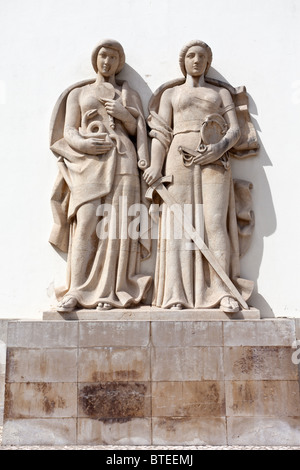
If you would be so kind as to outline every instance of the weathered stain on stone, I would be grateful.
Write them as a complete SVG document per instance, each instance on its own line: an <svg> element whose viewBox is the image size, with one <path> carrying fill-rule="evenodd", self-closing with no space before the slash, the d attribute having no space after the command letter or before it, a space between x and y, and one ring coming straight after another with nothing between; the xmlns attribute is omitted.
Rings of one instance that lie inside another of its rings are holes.
<svg viewBox="0 0 300 470"><path fill-rule="evenodd" d="M171 422L170 421L167 425L167 422L165 422L162 424L167 426L166 427L167 432L171 433L175 433L176 432L176 428L174 424Z"/></svg>
<svg viewBox="0 0 300 470"><path fill-rule="evenodd" d="M99 418L97 421L101 422L106 425L123 424L130 422L134 418Z"/></svg>
<svg viewBox="0 0 300 470"><path fill-rule="evenodd" d="M40 382L38 383L34 383L32 384L35 390L40 393L44 395L47 393L49 393L51 391L52 387L50 383ZM30 382L28 382L27 385L30 385Z"/></svg>
<svg viewBox="0 0 300 470"><path fill-rule="evenodd" d="M249 350L248 347L245 351L245 355L239 360L235 362L233 366L233 370L236 372L238 371L242 374L247 374L251 373L254 369L257 370L262 370L263 366L263 360L259 355L254 352L256 351Z"/></svg>
<svg viewBox="0 0 300 470"><path fill-rule="evenodd" d="M7 384L6 397L6 404L5 419L24 419L33 418L64 417L75 416L77 408L76 385L72 385L61 383L15 383Z"/></svg>
<svg viewBox="0 0 300 470"><path fill-rule="evenodd" d="M35 390L39 393L42 394L42 408L46 415L50 416L54 414L56 407L61 408L63 408L62 404L66 402L61 398L63 397L57 397L57 399L50 398L48 395L52 393L52 387L51 383L34 383L33 385Z"/></svg>
<svg viewBox="0 0 300 470"><path fill-rule="evenodd" d="M253 392L254 392L252 385L254 385L250 382L246 382L244 387L244 391L242 386L239 387L239 397L243 396L244 399L247 403L252 404L255 400L258 397L253 396Z"/></svg>
<svg viewBox="0 0 300 470"><path fill-rule="evenodd" d="M13 415L14 406L13 395L10 389L10 385L8 384L6 384L5 391L5 397L4 416L4 420L6 420L12 417Z"/></svg>
<svg viewBox="0 0 300 470"><path fill-rule="evenodd" d="M215 416L217 417L225 415L225 396L221 397L220 394L220 385L215 383L209 384L204 383L198 383L194 390L194 395L189 397L188 403L183 403L181 416L191 417L196 416Z"/></svg>
<svg viewBox="0 0 300 470"><path fill-rule="evenodd" d="M277 358L283 348L277 347L245 347L244 350L243 357L237 361L234 362L233 366L233 370L235 373L238 372L242 374L246 374L257 373L259 374L263 372L265 368L267 359L273 356L274 359Z"/></svg>
<svg viewBox="0 0 300 470"><path fill-rule="evenodd" d="M111 372L96 371L92 373L92 381L95 382L105 382L109 381L113 379L115 381L137 381L140 377L141 374L135 370L115 370Z"/></svg>
<svg viewBox="0 0 300 470"><path fill-rule="evenodd" d="M210 381L196 382L169 382L154 383L152 387L152 394L153 398L152 405L152 414L156 417L204 417L208 416L217 417L225 416L225 391L223 383Z"/></svg>
<svg viewBox="0 0 300 470"><path fill-rule="evenodd" d="M219 387L214 383L209 386L207 396L209 400L214 402L217 403L219 402L220 398Z"/></svg>
<svg viewBox="0 0 300 470"><path fill-rule="evenodd" d="M55 401L54 400L50 400L46 395L43 399L43 404L42 404L44 412L48 415L52 415L54 412L56 405Z"/></svg>
<svg viewBox="0 0 300 470"><path fill-rule="evenodd" d="M167 433L171 434L175 434L178 430L178 425L180 428L180 426L190 422L190 418L184 417L171 417L167 418L162 418L158 420L157 419L156 425L158 429L160 428L165 430ZM184 440L184 436L182 436L183 441Z"/></svg>
<svg viewBox="0 0 300 470"><path fill-rule="evenodd" d="M236 413L240 408L247 409L251 408L253 404L257 398L254 393L254 390L251 382L246 382L241 384L237 384L233 382L232 385L232 404L231 409Z"/></svg>
<svg viewBox="0 0 300 470"><path fill-rule="evenodd" d="M48 365L47 357L46 353L45 353L41 355L40 362L39 367L40 365L40 371L41 377L45 377L47 371Z"/></svg>
<svg viewBox="0 0 300 470"><path fill-rule="evenodd" d="M146 383L106 382L108 383L86 384L82 384L79 390L79 405L84 415L94 419L105 418L120 418L143 417L149 415L149 407L150 401L148 391L148 387Z"/></svg>
<svg viewBox="0 0 300 470"><path fill-rule="evenodd" d="M247 381L240 383L231 382L230 387L230 391L228 399L229 408L233 411L235 416L299 416L300 414L298 385L296 381L283 381L255 380L253 381Z"/></svg>
<svg viewBox="0 0 300 470"><path fill-rule="evenodd" d="M181 417L218 417L225 416L225 409L224 404L216 403L218 404L206 403L195 404L191 405L183 406L179 413Z"/></svg>
<svg viewBox="0 0 300 470"><path fill-rule="evenodd" d="M66 402L64 398L60 396L58 396L57 399L57 407L61 409L64 409L66 405Z"/></svg>
<svg viewBox="0 0 300 470"><path fill-rule="evenodd" d="M14 376L17 366L17 362L15 358L15 349L13 348L7 348L6 357L6 376L8 380L12 377Z"/></svg>

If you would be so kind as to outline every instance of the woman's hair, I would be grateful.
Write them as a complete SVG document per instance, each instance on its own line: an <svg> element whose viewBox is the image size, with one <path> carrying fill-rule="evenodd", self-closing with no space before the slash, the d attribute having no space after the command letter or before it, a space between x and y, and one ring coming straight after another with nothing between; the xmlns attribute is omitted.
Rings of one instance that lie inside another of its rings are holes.
<svg viewBox="0 0 300 470"><path fill-rule="evenodd" d="M120 43L115 40L111 39L103 39L94 49L91 58L92 64L94 69L98 74L97 60L98 54L101 48L104 47L110 48L118 52L119 56L119 65L116 74L120 73L120 72L124 66L125 62L125 54L123 48Z"/></svg>
<svg viewBox="0 0 300 470"><path fill-rule="evenodd" d="M200 46L205 49L207 53L208 61L206 69L204 73L204 75L206 75L211 65L212 61L212 51L210 47L204 42L199 40L194 40L192 41L191 41L183 47L180 53L179 58L179 62L182 73L183 73L185 77L187 74L185 66L185 58L188 51L191 47L196 46Z"/></svg>

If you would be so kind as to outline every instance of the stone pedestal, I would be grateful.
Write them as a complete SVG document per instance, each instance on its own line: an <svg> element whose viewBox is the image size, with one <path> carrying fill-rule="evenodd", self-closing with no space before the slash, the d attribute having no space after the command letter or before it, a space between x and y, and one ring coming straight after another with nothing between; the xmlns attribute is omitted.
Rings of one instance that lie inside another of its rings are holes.
<svg viewBox="0 0 300 470"><path fill-rule="evenodd" d="M7 328L8 320L2 319L0 319L0 426L4 425L3 424L4 399L5 381L6 358L6 348Z"/></svg>
<svg viewBox="0 0 300 470"><path fill-rule="evenodd" d="M293 344L296 338L295 320L283 319L252 320L196 319L197 312L172 312L167 320L162 312L128 312L112 311L103 313L89 312L95 319L81 319L83 311L63 318L52 312L45 313L45 321L16 321L8 323L8 344L3 445L11 445L245 445L300 445L300 406L298 366L292 362Z"/></svg>

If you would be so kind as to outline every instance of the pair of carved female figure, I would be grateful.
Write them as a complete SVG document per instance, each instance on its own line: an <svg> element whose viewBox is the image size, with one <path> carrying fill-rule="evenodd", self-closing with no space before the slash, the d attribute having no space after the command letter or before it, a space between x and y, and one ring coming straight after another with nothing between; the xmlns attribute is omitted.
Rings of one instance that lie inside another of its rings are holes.
<svg viewBox="0 0 300 470"><path fill-rule="evenodd" d="M143 274L140 263L142 256L150 252L149 239L138 236L127 236L131 220L129 208L144 202L147 185L153 185L164 175L172 175L172 182L168 187L168 192L180 206L189 208L189 218L195 229L201 231L205 245L226 277L231 280L242 297L247 300L251 294L253 282L239 278L240 239L244 244L252 221L252 212L243 210L243 223L239 225L237 215L237 194L243 194L244 202L249 203L249 186L244 182L234 184L231 173L228 151L238 157L254 154L257 147L254 130L248 115L237 117L236 106L244 93L206 78L212 59L211 49L201 41L192 41L183 48L180 55L180 65L185 78L170 82L159 89L151 99L148 123L152 140L151 160L148 155L148 134L140 98L127 84L116 79L126 60L122 46L116 40L102 40L92 53L92 63L97 75L96 80L85 81L68 88L60 98L54 111L51 132L51 149L58 158L59 172L52 198L54 225L50 240L52 244L68 254L67 285L56 293L59 301L57 311L69 312L79 307L107 310L113 308L126 308L141 303L146 297L153 280L151 276ZM152 305L163 308L220 308L227 312L239 311L239 303L228 286L197 247L191 246L191 240L184 230L182 237L164 237L170 223L170 206L160 199L161 209ZM99 236L99 224L105 220L103 208L113 207L114 219L106 228L106 236Z"/></svg>

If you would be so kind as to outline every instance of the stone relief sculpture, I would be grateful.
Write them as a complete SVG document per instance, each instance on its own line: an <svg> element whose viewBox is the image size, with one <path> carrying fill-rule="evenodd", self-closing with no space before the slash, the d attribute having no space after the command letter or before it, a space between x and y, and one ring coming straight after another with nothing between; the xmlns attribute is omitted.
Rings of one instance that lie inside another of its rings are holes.
<svg viewBox="0 0 300 470"><path fill-rule="evenodd" d="M149 161L146 125L140 98L125 82L116 78L126 62L122 45L114 40L102 40L92 52L92 64L97 75L96 79L83 81L69 87L59 98L52 116L50 146L58 162L59 172L51 200L54 219L50 242L68 255L66 285L56 290L59 312L70 312L78 307L106 310L137 305L145 299L153 279L141 271L140 260L149 256L151 240L142 236L141 219L135 225L137 231L133 237L129 230L134 214L129 210L136 205L148 208L146 199L152 199L156 191L161 206L153 304L155 307L180 310L184 308L219 308L228 313L235 313L241 308L248 308L247 301L252 293L253 282L240 277L239 259L249 247L254 221L251 200L251 182L232 179L230 157L241 159L256 155L258 148L257 137L248 112L248 98L244 87L236 88L207 76L212 60L212 51L203 41L192 41L183 48L180 54L180 64L184 77L164 84L154 93L149 105L150 115L148 119L152 141L151 165Z"/></svg>
<svg viewBox="0 0 300 470"><path fill-rule="evenodd" d="M57 310L61 312L71 312L75 307L96 308L103 310L120 307L124 308L138 304L145 298L152 281L151 277L140 273L140 257L149 254L149 240L142 240L137 237L128 237L128 226L132 219L128 214L128 208L140 203L145 192L141 187L146 185L140 175L140 168L146 168L148 160L147 133L140 97L131 89L126 81L118 81L116 76L122 69L125 63L125 56L121 44L114 40L102 40L92 53L92 64L97 75L95 80L86 80L70 87L60 97L53 113L50 142L52 151L58 159L59 173L52 195L52 205L54 224L50 239L51 244L68 254L66 287L57 290L58 305ZM104 228L105 216L104 211L110 208L115 212L114 222ZM126 235L120 237L120 231Z"/></svg>
<svg viewBox="0 0 300 470"><path fill-rule="evenodd" d="M251 183L244 181L233 181L229 157L242 158L256 155L258 148L257 137L248 112L246 91L244 87L237 89L206 76L212 61L212 50L204 42L196 40L186 45L180 53L180 66L185 78L166 83L155 92L149 104L150 115L148 119L152 137L151 166L144 171L144 180L162 197L153 305L163 308L181 309L186 308L219 308L228 313L236 312L242 307L247 308L246 300L250 297L253 287L253 282L240 277L239 259L248 247L254 220L251 208ZM184 236L176 236L176 231L169 230L183 217ZM167 189L163 184L164 180L170 182Z"/></svg>

